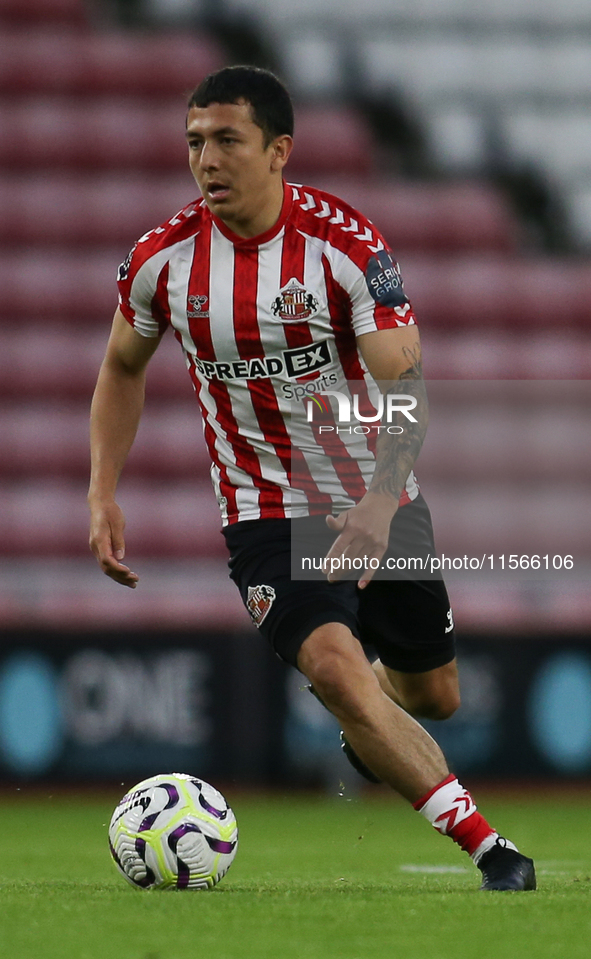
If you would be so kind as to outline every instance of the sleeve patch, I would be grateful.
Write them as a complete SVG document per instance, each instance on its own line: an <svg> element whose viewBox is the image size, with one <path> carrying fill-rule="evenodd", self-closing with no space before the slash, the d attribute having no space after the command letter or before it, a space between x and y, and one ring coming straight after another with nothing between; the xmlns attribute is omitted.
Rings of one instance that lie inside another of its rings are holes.
<svg viewBox="0 0 591 959"><path fill-rule="evenodd" d="M137 247L137 242L130 251L124 261L120 265L118 269L117 280L120 282L125 281L128 277L133 255Z"/></svg>
<svg viewBox="0 0 591 959"><path fill-rule="evenodd" d="M401 307L407 304L408 300L404 292L402 278L397 265L388 251L384 249L370 258L367 265L365 276L368 289L376 303L388 307Z"/></svg>

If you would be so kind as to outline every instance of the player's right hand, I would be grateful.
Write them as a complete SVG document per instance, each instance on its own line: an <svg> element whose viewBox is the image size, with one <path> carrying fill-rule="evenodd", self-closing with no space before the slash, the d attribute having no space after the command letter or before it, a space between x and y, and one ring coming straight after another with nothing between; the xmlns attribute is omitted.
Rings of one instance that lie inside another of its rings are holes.
<svg viewBox="0 0 591 959"><path fill-rule="evenodd" d="M138 575L121 562L125 555L125 544L123 532L125 525L125 520L122 512L116 502L112 501L107 504L91 502L90 507L91 513L90 536L89 544L91 549L104 573L116 582L133 589L137 586L139 579Z"/></svg>

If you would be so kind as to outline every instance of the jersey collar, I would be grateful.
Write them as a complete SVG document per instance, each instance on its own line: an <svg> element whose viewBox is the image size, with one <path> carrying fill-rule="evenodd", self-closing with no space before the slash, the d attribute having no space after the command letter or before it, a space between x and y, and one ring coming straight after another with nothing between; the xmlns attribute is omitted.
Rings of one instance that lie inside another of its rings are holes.
<svg viewBox="0 0 591 959"><path fill-rule="evenodd" d="M222 234L236 246L243 249L249 247L257 247L269 242L277 236L283 229L291 212L293 201L293 192L290 186L283 180L283 189L284 193L282 206L279 218L271 228L263 233L253 237L242 237L230 230L226 224L218 217L210 211L210 215L215 225Z"/></svg>

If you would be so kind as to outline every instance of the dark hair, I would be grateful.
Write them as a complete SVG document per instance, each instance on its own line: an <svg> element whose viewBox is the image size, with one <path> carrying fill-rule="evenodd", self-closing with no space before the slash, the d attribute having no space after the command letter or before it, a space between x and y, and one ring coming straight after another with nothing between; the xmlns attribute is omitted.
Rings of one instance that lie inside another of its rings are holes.
<svg viewBox="0 0 591 959"><path fill-rule="evenodd" d="M263 130L265 146L278 136L293 135L294 123L293 107L289 93L279 79L270 71L256 66L229 66L209 75L200 83L190 96L188 108L197 107L204 108L215 102L220 104L237 103L243 100L252 106L253 121Z"/></svg>

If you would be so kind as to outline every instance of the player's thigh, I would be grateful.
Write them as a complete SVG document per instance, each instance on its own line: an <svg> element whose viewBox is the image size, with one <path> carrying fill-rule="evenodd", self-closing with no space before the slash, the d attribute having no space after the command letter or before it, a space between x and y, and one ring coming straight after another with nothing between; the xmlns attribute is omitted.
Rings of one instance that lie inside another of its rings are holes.
<svg viewBox="0 0 591 959"><path fill-rule="evenodd" d="M340 624L358 637L357 611L358 600L355 582L329 584L323 575L311 580L292 580L292 521L271 519L242 522L226 529L224 533L230 553L230 576L239 588L244 603L254 624L280 658L297 667L299 650L305 640L318 628L328 623Z"/></svg>
<svg viewBox="0 0 591 959"><path fill-rule="evenodd" d="M450 717L460 705L460 694L457 661L454 657L450 662L431 670L420 672L405 672L393 669L384 665L383 669L386 677L396 694L396 698L405 709L414 716L433 719L445 719Z"/></svg>
<svg viewBox="0 0 591 959"><path fill-rule="evenodd" d="M410 674L428 673L451 664L455 657L455 643L452 615L446 588L442 580L380 580L371 582L361 595L359 609L359 623L363 642L374 647L382 663L395 672Z"/></svg>

